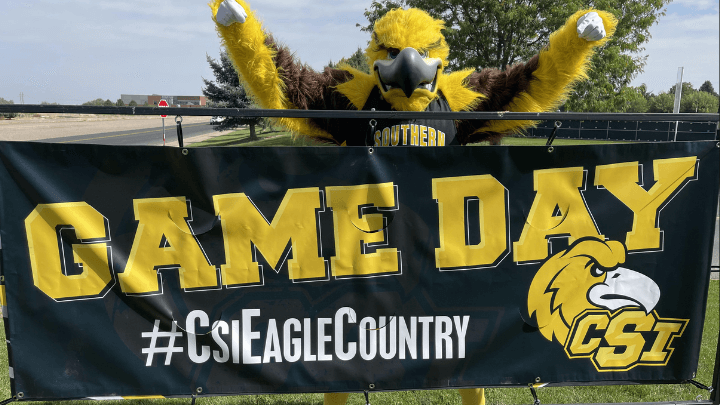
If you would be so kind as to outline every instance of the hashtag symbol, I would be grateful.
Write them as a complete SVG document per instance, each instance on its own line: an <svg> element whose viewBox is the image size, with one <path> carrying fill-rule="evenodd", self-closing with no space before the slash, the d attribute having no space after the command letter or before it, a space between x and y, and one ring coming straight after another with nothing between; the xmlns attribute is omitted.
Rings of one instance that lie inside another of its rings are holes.
<svg viewBox="0 0 720 405"><path fill-rule="evenodd" d="M177 327L175 322L172 322L172 328L170 332L159 332L160 320L155 320L154 326L152 332L142 332L142 338L151 338L150 344L148 348L143 348L141 353L149 355L147 357L146 366L148 367L152 365L153 357L156 354L166 353L165 361L165 365L170 365L172 356L172 354L178 352L183 353L183 347L175 347L175 339L178 337L182 337L183 333L177 331ZM157 347L157 338L170 338L167 347Z"/></svg>

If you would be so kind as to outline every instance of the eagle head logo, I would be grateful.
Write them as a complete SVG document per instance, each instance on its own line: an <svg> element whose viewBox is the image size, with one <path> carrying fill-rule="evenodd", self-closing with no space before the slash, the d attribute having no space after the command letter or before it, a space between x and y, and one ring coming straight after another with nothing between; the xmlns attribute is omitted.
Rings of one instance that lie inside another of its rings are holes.
<svg viewBox="0 0 720 405"><path fill-rule="evenodd" d="M389 102L394 109L404 111L422 111L438 94L438 81L442 80L443 68L447 66L447 58L449 54L449 48L441 31L444 27L444 22L433 18L424 11L417 9L393 9L375 22L371 42L366 50L366 54L377 85L384 99Z"/></svg>
<svg viewBox="0 0 720 405"><path fill-rule="evenodd" d="M581 238L574 242L569 248L554 255L543 264L534 277L529 290L528 299L528 311L531 317L535 316L540 331L545 338L552 341L553 337L561 344L565 343L574 318L589 309L607 309L611 311L626 307L635 307L650 313L660 299L660 289L652 279L638 272L619 266L625 261L626 249L622 243L615 241L605 241L594 238Z"/></svg>

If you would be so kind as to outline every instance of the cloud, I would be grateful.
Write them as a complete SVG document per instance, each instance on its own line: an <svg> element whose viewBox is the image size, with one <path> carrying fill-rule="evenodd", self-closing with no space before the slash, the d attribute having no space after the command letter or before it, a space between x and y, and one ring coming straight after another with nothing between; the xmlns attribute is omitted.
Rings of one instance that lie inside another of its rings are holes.
<svg viewBox="0 0 720 405"><path fill-rule="evenodd" d="M716 89L718 86L720 53L718 49L720 42L720 18L717 7L710 11L706 1L692 1L680 0L677 5L671 8L666 16L660 18L659 23L650 29L652 37L645 46L648 57L644 72L633 81L632 85L647 84L649 91L656 93L667 91L676 81L678 67L684 67L683 81L690 82L697 88L706 80L710 80ZM687 8L692 3L692 8Z"/></svg>

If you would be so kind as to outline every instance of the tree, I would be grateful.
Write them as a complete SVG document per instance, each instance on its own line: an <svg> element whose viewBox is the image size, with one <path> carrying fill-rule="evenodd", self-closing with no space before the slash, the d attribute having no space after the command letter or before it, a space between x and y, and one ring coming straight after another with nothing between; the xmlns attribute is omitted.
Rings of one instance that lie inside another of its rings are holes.
<svg viewBox="0 0 720 405"><path fill-rule="evenodd" d="M110 100L108 99L103 102L103 106L112 106L116 105Z"/></svg>
<svg viewBox="0 0 720 405"><path fill-rule="evenodd" d="M130 107L135 107L137 106L137 102L135 100L131 100L129 104Z"/></svg>
<svg viewBox="0 0 720 405"><path fill-rule="evenodd" d="M718 93L716 93L711 82L708 80L702 84L698 90L702 92L706 92L718 97Z"/></svg>
<svg viewBox="0 0 720 405"><path fill-rule="evenodd" d="M205 86L202 90L204 96L213 103L219 107L230 108L254 108L252 101L241 84L237 73L227 53L224 49L220 55L220 60L218 61L207 55L207 60L210 65L215 77L215 81L208 80L203 78ZM245 118L228 116L220 124L216 126L216 130L223 130L235 128L241 125L249 125L250 131L250 139L256 141L255 126L261 123L262 118Z"/></svg>
<svg viewBox="0 0 720 405"><path fill-rule="evenodd" d="M370 74L370 69L367 57L362 49L358 47L357 51L352 54L349 58L343 58L335 65L331 60L327 66L333 68L338 68L344 65L346 65L366 73Z"/></svg>
<svg viewBox="0 0 720 405"><path fill-rule="evenodd" d="M648 99L646 97L646 88L640 87L637 88L633 87L627 87L621 90L621 93L626 102L619 112L630 113L644 113L648 111L649 105Z"/></svg>
<svg viewBox="0 0 720 405"><path fill-rule="evenodd" d="M681 113L713 113L718 112L719 102L719 97L708 92L702 91L695 91L686 95L681 99L680 110Z"/></svg>
<svg viewBox="0 0 720 405"><path fill-rule="evenodd" d="M8 119L11 119L16 117L18 115L15 113L2 113L0 116L1 117ZM0 104L14 104L14 101L12 100L5 100L4 98L0 97Z"/></svg>
<svg viewBox="0 0 720 405"><path fill-rule="evenodd" d="M674 94L664 93L660 93L659 95L652 97L649 101L649 107L648 112L653 113L672 113L674 104Z"/></svg>
<svg viewBox="0 0 720 405"><path fill-rule="evenodd" d="M121 107L125 106L124 101L122 99L118 99L116 103L114 104L118 107Z"/></svg>
<svg viewBox="0 0 720 405"><path fill-rule="evenodd" d="M101 98L99 98L97 99L83 103L84 106L101 106L105 103L104 102Z"/></svg>
<svg viewBox="0 0 720 405"><path fill-rule="evenodd" d="M593 55L589 79L576 85L568 100L565 109L572 111L622 111L628 100L624 98L632 93L621 92L642 71L646 58L642 45L650 39L649 29L665 11L664 7L671 0L629 0L621 2L614 0L517 0L509 1L487 0L381 0L373 2L364 14L371 24L360 28L366 31L372 30L372 23L396 5L420 8L445 21L447 27L444 33L450 49L448 68L452 70L471 67L478 69L488 67L501 68L527 60L542 49L548 42L549 35L560 27L572 13L583 8L594 8L607 11L615 15L619 23L614 37Z"/></svg>

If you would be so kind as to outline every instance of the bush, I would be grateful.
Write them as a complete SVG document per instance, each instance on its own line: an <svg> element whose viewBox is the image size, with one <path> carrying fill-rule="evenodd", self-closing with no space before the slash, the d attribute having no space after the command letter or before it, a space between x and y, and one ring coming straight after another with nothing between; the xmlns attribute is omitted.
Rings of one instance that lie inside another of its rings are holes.
<svg viewBox="0 0 720 405"><path fill-rule="evenodd" d="M5 119L11 119L16 117L18 115L15 113L0 113L0 117L4 118ZM4 98L0 97L0 104L13 104L15 103L11 100L5 100Z"/></svg>

